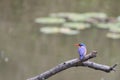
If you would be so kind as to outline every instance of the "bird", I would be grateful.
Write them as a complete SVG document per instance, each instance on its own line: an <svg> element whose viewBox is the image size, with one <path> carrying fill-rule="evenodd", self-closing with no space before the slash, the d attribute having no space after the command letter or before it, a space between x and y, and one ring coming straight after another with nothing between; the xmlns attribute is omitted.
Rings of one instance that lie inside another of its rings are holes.
<svg viewBox="0 0 120 80"><path fill-rule="evenodd" d="M81 59L82 61L85 56L87 52L86 45L84 43L81 43L77 44L73 44L78 47L78 52L80 61Z"/></svg>

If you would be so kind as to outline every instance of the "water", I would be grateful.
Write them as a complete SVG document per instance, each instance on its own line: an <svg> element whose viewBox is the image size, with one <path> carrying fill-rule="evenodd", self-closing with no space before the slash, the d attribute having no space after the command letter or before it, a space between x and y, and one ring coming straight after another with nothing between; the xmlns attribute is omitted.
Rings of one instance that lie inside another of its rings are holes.
<svg viewBox="0 0 120 80"><path fill-rule="evenodd" d="M49 35L41 34L39 31L40 25L35 23L34 24L34 19L41 16L47 16L49 13L54 12L78 12L101 11L105 12L110 15L114 16L118 16L120 12L119 8L120 6L119 5L120 1L110 0L105 0L107 1L101 0L73 0L49 0L51 1L43 0L36 1L30 0L19 0L9 1L5 0L3 1L1 0L0 3L0 51L4 51L4 56L2 52L2 55L0 57L0 80L24 80L28 78L32 77L45 71L50 69L51 68L64 61L78 57L77 50L78 49L72 45L75 43L83 42L87 45L88 53L93 50L99 51L98 52L98 56L91 60L99 63L108 65L112 65L116 63L120 63L119 60L120 62L119 50L120 40L114 40L106 38L105 34L107 33L107 30L102 30L95 28L88 29L83 31L78 35L74 36L69 36L61 34ZM80 80L119 80L120 71L116 71L118 72L105 73L101 71L97 71L92 69L86 68L78 67L76 68L72 68L64 71L48 79L51 80L75 80L73 79ZM117 68L119 69L119 65Z"/></svg>

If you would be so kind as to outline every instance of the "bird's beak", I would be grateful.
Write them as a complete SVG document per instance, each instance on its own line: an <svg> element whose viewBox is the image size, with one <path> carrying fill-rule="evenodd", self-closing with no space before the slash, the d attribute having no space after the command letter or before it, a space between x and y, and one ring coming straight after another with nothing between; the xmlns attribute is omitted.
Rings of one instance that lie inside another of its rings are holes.
<svg viewBox="0 0 120 80"><path fill-rule="evenodd" d="M73 45L79 47L79 44L75 44Z"/></svg>

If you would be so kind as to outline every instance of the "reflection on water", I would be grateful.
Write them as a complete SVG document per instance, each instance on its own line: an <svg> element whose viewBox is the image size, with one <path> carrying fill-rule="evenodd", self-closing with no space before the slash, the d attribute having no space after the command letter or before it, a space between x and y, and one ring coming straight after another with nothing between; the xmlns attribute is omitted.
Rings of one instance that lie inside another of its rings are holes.
<svg viewBox="0 0 120 80"><path fill-rule="evenodd" d="M109 0L104 1L102 0L101 1L95 0L90 1L88 0L85 1L81 0L69 0L63 1L65 0L55 0L47 1L43 0L39 1L28 0L21 2L18 0L14 1L7 1L10 3L6 3L6 1L1 1L0 6L0 38L0 51L4 51L4 57L8 57L8 63L1 59L2 55L0 57L0 80L24 80L31 77L41 73L51 68L64 61L74 58L78 57L77 51L76 47L73 46L74 43L83 42L87 45L88 51L89 52L93 50L97 50L98 51L98 55L93 61L100 63L109 65L113 65L115 63L120 63L119 60L120 62L119 50L120 40L114 40L106 38L105 34L108 32L105 30L98 30L97 28L87 29L80 32L80 34L72 36L69 36L61 34L50 35L42 34L39 31L40 26L39 24L35 24L33 20L37 17L42 16L49 15L47 14L51 12L68 11L80 12L93 11L103 11L111 15L117 15L118 17L119 12L120 12L118 7L119 1ZM91 79L92 80L119 80L119 76L120 72L119 71L110 73L106 73L99 71L94 70L87 68L78 67L76 68L72 68L62 72L50 78L50 80L71 80L76 79L87 80ZM89 3L91 5L85 5ZM116 10L118 10L117 14Z"/></svg>

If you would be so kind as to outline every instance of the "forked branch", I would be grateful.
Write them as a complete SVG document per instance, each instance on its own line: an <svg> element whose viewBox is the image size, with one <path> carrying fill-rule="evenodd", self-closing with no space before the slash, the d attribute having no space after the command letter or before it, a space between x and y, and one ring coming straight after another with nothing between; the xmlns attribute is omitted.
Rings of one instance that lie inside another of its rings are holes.
<svg viewBox="0 0 120 80"><path fill-rule="evenodd" d="M56 74L57 73L69 68L73 67L84 66L98 70L104 71L105 72L109 72L113 70L114 70L114 68L118 65L116 64L111 67L106 65L104 65L100 64L89 61L87 60L95 57L96 57L97 52L95 51L92 52L85 56L83 60L81 62L78 58L70 60L62 63L51 69L43 73L41 73L41 74L36 76L26 80L44 80Z"/></svg>

